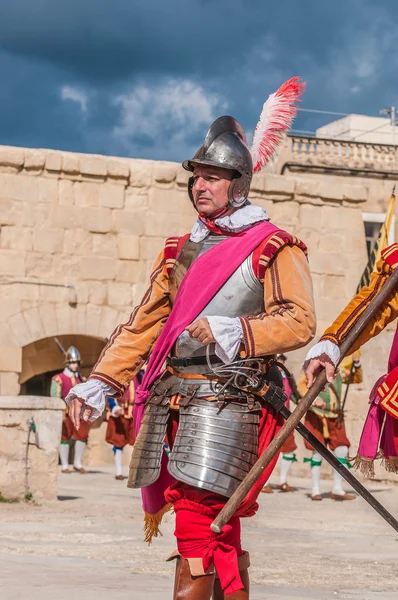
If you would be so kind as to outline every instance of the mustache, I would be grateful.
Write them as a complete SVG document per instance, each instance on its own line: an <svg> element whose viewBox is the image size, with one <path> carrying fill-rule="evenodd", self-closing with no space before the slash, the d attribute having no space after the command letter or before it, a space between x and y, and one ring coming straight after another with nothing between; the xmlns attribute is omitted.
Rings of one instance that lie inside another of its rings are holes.
<svg viewBox="0 0 398 600"><path fill-rule="evenodd" d="M195 201L198 201L200 199L204 199L211 200L212 198L212 197L202 193L198 193L194 195Z"/></svg>

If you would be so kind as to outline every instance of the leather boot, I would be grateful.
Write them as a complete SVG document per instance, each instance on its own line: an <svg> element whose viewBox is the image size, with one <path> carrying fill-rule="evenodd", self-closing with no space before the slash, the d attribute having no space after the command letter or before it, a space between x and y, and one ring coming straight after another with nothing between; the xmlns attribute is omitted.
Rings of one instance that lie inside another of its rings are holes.
<svg viewBox="0 0 398 600"><path fill-rule="evenodd" d="M173 600L210 600L212 592L215 574L192 577L191 574L188 561L180 556L177 560L175 578L174 593Z"/></svg>
<svg viewBox="0 0 398 600"><path fill-rule="evenodd" d="M241 579L245 589L240 590L229 595L225 596L223 592L220 583L220 579L216 578L214 583L212 600L249 600L249 576L248 569L244 570L240 572Z"/></svg>

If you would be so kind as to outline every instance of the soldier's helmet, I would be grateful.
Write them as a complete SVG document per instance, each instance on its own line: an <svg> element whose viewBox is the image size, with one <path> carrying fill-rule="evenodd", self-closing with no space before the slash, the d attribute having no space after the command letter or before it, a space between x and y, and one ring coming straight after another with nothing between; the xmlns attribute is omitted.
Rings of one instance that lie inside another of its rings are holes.
<svg viewBox="0 0 398 600"><path fill-rule="evenodd" d="M249 192L253 171L253 164L245 133L241 125L232 116L221 116L210 127L202 145L191 160L185 160L181 165L187 170L192 172L196 165L205 165L229 169L233 171L234 177L231 182L228 191L229 204L234 207L240 207L246 200ZM193 203L192 187L193 183L193 176L188 181L188 191L190 199Z"/></svg>
<svg viewBox="0 0 398 600"><path fill-rule="evenodd" d="M68 364L72 362L81 362L81 358L80 354L78 350L75 346L71 346L67 349L65 357L65 363Z"/></svg>

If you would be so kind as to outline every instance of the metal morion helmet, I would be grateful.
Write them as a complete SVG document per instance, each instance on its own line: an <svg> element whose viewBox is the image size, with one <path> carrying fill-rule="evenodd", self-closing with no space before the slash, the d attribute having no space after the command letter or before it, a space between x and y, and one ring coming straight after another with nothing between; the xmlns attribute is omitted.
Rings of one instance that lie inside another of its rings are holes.
<svg viewBox="0 0 398 600"><path fill-rule="evenodd" d="M70 346L67 350L65 356L65 363L67 364L73 362L81 362L81 357L79 352L77 348L73 346Z"/></svg>
<svg viewBox="0 0 398 600"><path fill-rule="evenodd" d="M296 104L304 90L306 84L298 77L293 77L287 81L274 93L270 95L264 104L259 121L254 132L252 146L248 148L245 132L242 127L233 117L225 116L218 118L211 126L208 131L204 142L191 160L183 161L182 166L191 173L196 165L206 165L231 169L235 174L235 178L231 181L228 192L229 206L238 208L243 205L247 198L253 173L259 172L267 163L274 153L292 123L297 110ZM193 183L193 176L188 181L188 191L190 199L193 203L192 187Z"/></svg>
<svg viewBox="0 0 398 600"><path fill-rule="evenodd" d="M229 204L234 207L240 207L245 201L249 192L253 169L252 158L248 147L245 133L242 127L233 117L224 116L219 118L210 126L203 144L196 153L193 159L184 161L182 166L189 171L193 171L196 165L206 165L225 168L234 171L236 175L230 184L228 191ZM193 201L192 190L193 178L189 178L188 191L191 201Z"/></svg>

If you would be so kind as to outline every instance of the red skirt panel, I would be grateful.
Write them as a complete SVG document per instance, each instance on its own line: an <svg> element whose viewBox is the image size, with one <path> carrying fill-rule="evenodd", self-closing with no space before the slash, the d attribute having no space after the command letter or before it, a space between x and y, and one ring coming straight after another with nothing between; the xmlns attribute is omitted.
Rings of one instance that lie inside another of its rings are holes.
<svg viewBox="0 0 398 600"><path fill-rule="evenodd" d="M105 438L108 443L118 448L123 448L127 445L133 445L135 441L133 419L128 419L123 416L115 417L109 417Z"/></svg>
<svg viewBox="0 0 398 600"><path fill-rule="evenodd" d="M350 442L346 434L344 421L337 423L338 419L326 419L326 429L324 426L323 419L311 411L307 411L304 424L309 430L324 446L329 446L331 451L340 446L345 446L350 447ZM310 450L314 450L309 442L305 441L305 447ZM325 435L327 429L327 436Z"/></svg>
<svg viewBox="0 0 398 600"><path fill-rule="evenodd" d="M69 442L72 440L87 442L90 426L91 424L81 420L79 431L75 428L69 416L68 415L64 415L62 426L61 441L64 442Z"/></svg>

